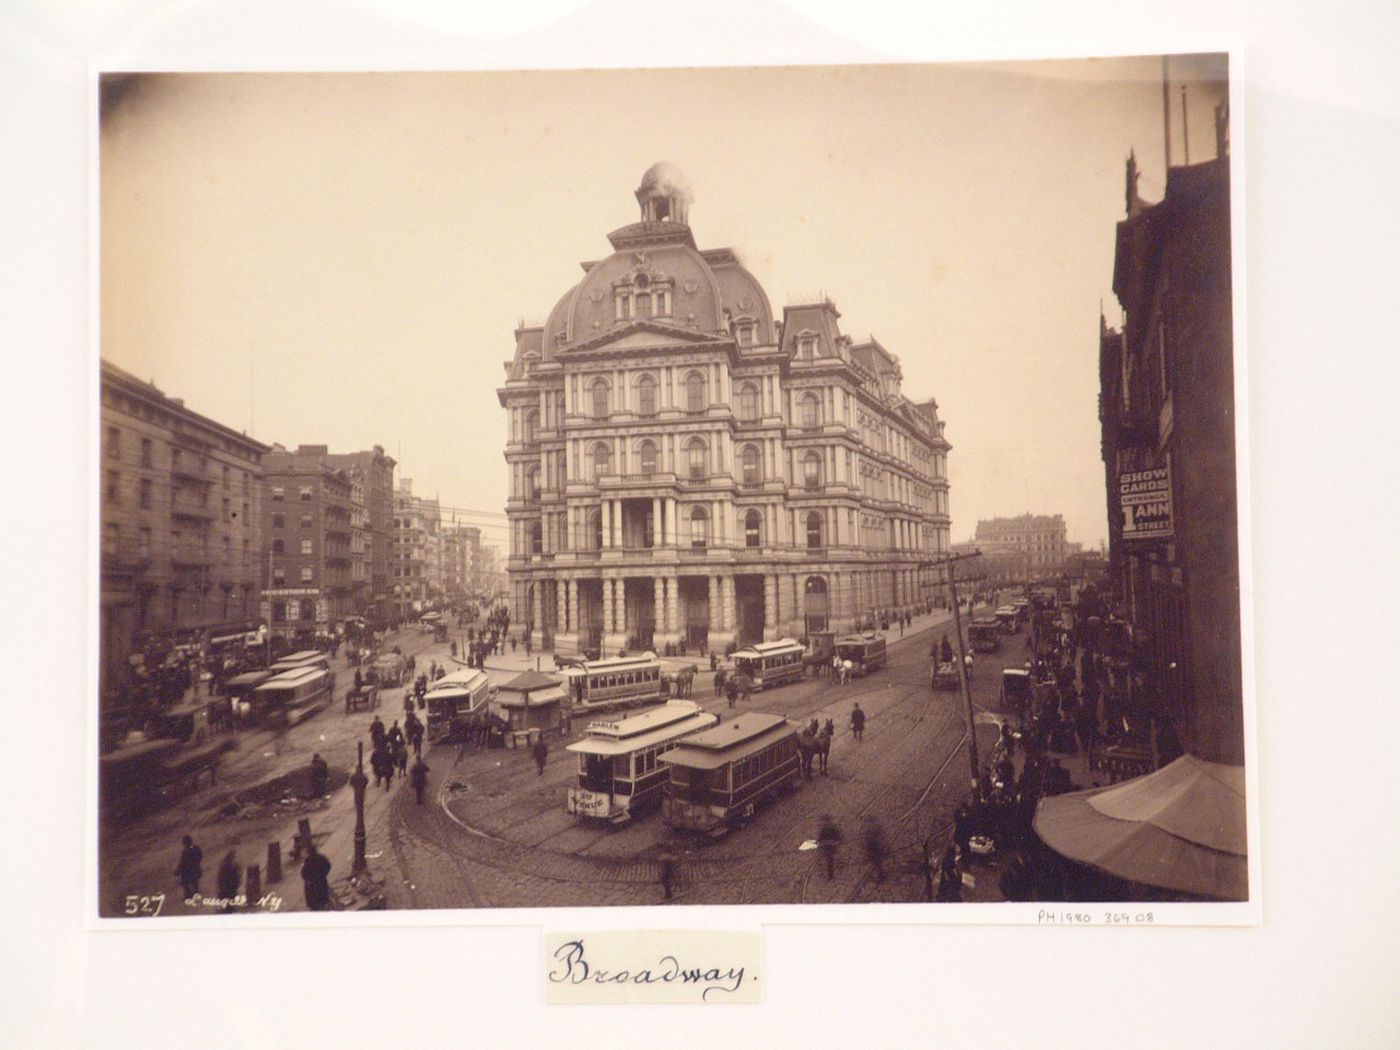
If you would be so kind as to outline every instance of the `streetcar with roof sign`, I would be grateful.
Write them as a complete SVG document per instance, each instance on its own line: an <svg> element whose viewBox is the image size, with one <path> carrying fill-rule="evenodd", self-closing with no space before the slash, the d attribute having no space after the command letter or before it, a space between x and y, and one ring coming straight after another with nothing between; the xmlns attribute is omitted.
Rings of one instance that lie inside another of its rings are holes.
<svg viewBox="0 0 1400 1050"><path fill-rule="evenodd" d="M761 642L736 651L731 655L736 671L747 676L756 690L773 687L805 676L806 670L804 661L805 651L802 645L789 637L771 642Z"/></svg>
<svg viewBox="0 0 1400 1050"><path fill-rule="evenodd" d="M426 708L426 733L430 744L457 737L468 726L485 718L490 700L498 691L489 681L487 674L483 670L467 668L452 672L435 681L427 690L424 697Z"/></svg>
<svg viewBox="0 0 1400 1050"><path fill-rule="evenodd" d="M703 832L716 838L754 814L757 808L797 786L800 770L796 726L781 715L749 711L729 722L687 738L659 756L658 761L670 770L661 809L666 823L679 830Z"/></svg>
<svg viewBox="0 0 1400 1050"><path fill-rule="evenodd" d="M579 817L622 823L647 807L660 802L669 776L667 767L658 763L658 755L684 739L714 727L719 717L705 712L692 701L674 700L652 709L620 720L590 722L582 739L565 747L578 756L577 783L567 790L566 812Z"/></svg>
<svg viewBox="0 0 1400 1050"><path fill-rule="evenodd" d="M653 651L638 655L579 662L561 669L575 711L605 710L659 703L663 698L661 662Z"/></svg>

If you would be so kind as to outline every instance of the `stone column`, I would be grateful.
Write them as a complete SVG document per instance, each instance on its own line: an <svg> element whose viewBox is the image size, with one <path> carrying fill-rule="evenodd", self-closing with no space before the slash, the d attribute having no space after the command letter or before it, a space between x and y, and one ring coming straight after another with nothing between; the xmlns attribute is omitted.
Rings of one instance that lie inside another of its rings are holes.
<svg viewBox="0 0 1400 1050"><path fill-rule="evenodd" d="M655 496L652 500L652 529L651 540L653 548L663 546L662 533L661 499Z"/></svg>
<svg viewBox="0 0 1400 1050"><path fill-rule="evenodd" d="M764 574L764 614L763 618L765 638L768 634L777 632L780 621L777 605L778 597L777 579L774 575Z"/></svg>
<svg viewBox="0 0 1400 1050"><path fill-rule="evenodd" d="M662 637L666 632L665 619L665 587L667 580L662 577L653 577L653 645L659 652L663 644Z"/></svg>
<svg viewBox="0 0 1400 1050"><path fill-rule="evenodd" d="M567 632L569 628L567 599L568 595L568 587L565 581L557 579L555 587L556 591L556 633Z"/></svg>

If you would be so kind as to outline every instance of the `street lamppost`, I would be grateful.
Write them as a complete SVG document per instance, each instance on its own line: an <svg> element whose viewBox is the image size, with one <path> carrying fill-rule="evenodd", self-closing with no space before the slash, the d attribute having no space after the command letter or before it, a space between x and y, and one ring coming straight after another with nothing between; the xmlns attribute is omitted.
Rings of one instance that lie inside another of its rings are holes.
<svg viewBox="0 0 1400 1050"><path fill-rule="evenodd" d="M354 834L354 856L351 875L355 877L368 873L366 854L366 837L364 807L365 794L368 782L363 766L363 740L358 745L358 758L356 771L348 778L353 791L356 816L356 824Z"/></svg>

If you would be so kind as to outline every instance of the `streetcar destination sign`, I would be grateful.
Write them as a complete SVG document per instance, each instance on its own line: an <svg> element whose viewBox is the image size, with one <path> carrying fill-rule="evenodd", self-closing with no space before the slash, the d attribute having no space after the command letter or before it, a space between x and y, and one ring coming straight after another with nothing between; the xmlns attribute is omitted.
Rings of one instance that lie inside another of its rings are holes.
<svg viewBox="0 0 1400 1050"><path fill-rule="evenodd" d="M1170 465L1143 471L1125 472L1119 475L1118 500L1122 517L1122 540L1130 541L1169 539L1173 536Z"/></svg>

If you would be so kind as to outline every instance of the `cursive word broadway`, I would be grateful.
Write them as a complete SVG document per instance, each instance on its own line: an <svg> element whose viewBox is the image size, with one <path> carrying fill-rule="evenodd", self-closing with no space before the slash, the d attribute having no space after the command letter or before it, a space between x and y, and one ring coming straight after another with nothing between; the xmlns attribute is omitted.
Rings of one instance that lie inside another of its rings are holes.
<svg viewBox="0 0 1400 1050"><path fill-rule="evenodd" d="M553 954L559 965L548 972L550 982L565 984L635 984L644 985L676 982L704 986L700 999L706 1000L711 992L735 993L745 981L745 967L729 968L695 966L686 967L673 955L662 955L653 966L640 969L607 970L589 963L586 958L584 942L582 938L563 943Z"/></svg>

